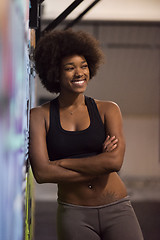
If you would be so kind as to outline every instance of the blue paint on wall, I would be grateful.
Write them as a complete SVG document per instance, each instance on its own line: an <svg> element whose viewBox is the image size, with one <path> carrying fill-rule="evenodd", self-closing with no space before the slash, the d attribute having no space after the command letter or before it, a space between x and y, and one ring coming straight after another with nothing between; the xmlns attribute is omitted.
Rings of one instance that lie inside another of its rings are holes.
<svg viewBox="0 0 160 240"><path fill-rule="evenodd" d="M4 18L0 23L0 239L7 240L22 240L24 233L24 206L25 200L26 168L28 137L28 132L29 122L28 113L30 104L26 104L30 102L29 85L29 74L27 70L29 69L29 61L28 52L29 38L28 21L29 1L13 0L6 0L3 15L4 13Z"/></svg>

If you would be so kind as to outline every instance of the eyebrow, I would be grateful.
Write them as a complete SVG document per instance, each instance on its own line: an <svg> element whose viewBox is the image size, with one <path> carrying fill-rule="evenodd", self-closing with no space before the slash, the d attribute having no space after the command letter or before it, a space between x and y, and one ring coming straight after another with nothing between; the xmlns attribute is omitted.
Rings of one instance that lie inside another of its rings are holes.
<svg viewBox="0 0 160 240"><path fill-rule="evenodd" d="M71 62L64 64L64 66L69 65L74 65L74 62ZM88 62L85 60L81 62L81 64L86 63Z"/></svg>

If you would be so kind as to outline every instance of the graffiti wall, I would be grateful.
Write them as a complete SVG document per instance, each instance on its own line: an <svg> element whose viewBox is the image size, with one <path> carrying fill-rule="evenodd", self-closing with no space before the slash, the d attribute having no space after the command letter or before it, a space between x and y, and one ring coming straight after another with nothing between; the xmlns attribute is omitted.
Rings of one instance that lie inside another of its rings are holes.
<svg viewBox="0 0 160 240"><path fill-rule="evenodd" d="M24 238L24 234L26 213L26 186L27 182L31 185L31 178L29 182L28 178L29 174L26 170L28 154L29 110L34 101L30 93L33 92L34 86L34 82L30 74L29 48L30 46L30 36L28 27L29 9L29 0L2 0L0 4L0 239L7 240L21 240ZM27 236L32 235L28 233Z"/></svg>

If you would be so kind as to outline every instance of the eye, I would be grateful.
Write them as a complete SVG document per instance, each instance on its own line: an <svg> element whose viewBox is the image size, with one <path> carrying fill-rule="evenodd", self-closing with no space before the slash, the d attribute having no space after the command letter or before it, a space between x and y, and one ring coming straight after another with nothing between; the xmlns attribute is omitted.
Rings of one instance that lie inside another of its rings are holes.
<svg viewBox="0 0 160 240"><path fill-rule="evenodd" d="M71 71L75 69L74 68L73 65L72 67L67 67L63 70L67 71Z"/></svg>
<svg viewBox="0 0 160 240"><path fill-rule="evenodd" d="M84 69L88 68L88 64L86 64L82 66L82 69Z"/></svg>

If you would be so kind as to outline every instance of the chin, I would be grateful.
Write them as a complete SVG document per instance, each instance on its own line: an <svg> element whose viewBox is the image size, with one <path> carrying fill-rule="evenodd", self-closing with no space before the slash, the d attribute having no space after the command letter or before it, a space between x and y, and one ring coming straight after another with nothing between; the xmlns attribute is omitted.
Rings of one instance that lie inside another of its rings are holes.
<svg viewBox="0 0 160 240"><path fill-rule="evenodd" d="M86 88L82 88L84 89L77 89L75 90L74 88L73 92L76 93L80 93L78 94L83 93L86 91Z"/></svg>

